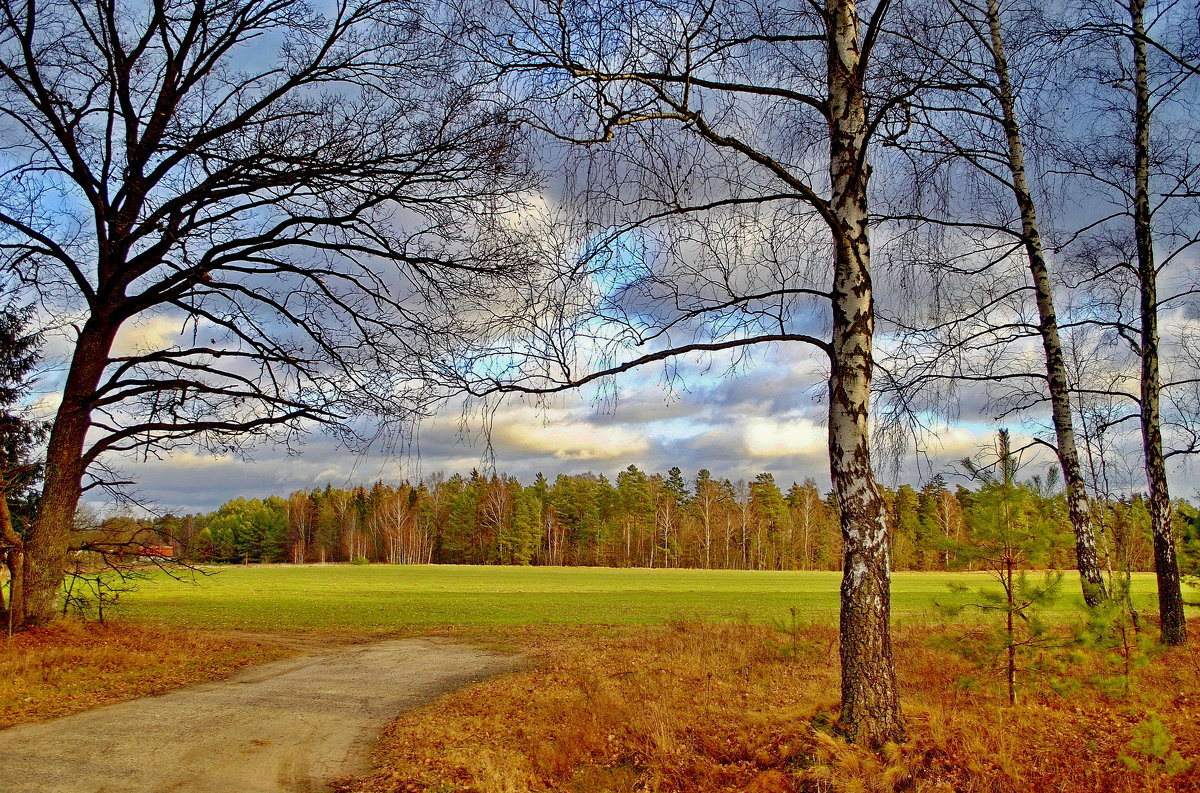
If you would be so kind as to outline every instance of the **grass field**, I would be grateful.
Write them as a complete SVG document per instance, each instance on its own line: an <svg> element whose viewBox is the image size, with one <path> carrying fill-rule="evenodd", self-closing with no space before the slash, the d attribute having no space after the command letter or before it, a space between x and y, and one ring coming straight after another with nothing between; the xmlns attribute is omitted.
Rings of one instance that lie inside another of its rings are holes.
<svg viewBox="0 0 1200 793"><path fill-rule="evenodd" d="M659 623L674 620L726 620L784 621L794 607L801 622L834 622L837 616L840 573L463 566L278 566L216 567L191 586L158 575L122 597L122 615L142 623L232 630L402 632L449 626L505 626L551 624L620 624ZM972 587L988 585L988 576L978 573L901 573L894 574L893 611L897 621L941 621L937 603L963 602L967 598L946 588L950 580ZM1150 609L1156 604L1153 575L1137 574L1133 583L1136 607ZM1082 608L1076 578L1068 572L1057 609L1065 616Z"/></svg>
<svg viewBox="0 0 1200 793"><path fill-rule="evenodd" d="M979 640L979 626L949 623L936 606L966 599L945 585L988 586L986 574L897 573L893 581L894 644L908 740L881 753L844 743L832 730L838 716L838 573L561 568L330 565L213 567L192 586L157 575L121 597L118 622L31 631L0 649L0 725L41 718L210 678L290 652L288 642L334 644L370 636L437 633L523 653L529 667L480 682L398 718L379 741L371 774L337 782L334 789L354 793L757 793L826 791L1027 793L1038 789L1070 793L1200 793L1200 647L1154 648L1154 577L1136 575L1133 595L1147 631L1126 644L1089 649L1065 643L1031 651L1042 672L1020 672L1018 706L1010 708L994 658L976 663L953 648ZM1076 576L1068 572L1052 618L1065 625L1083 617Z"/></svg>

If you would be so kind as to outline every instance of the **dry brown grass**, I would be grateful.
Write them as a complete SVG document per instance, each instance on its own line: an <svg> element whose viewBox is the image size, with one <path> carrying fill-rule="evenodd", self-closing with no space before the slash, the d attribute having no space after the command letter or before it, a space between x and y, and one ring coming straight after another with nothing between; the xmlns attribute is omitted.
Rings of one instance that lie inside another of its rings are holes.
<svg viewBox="0 0 1200 793"><path fill-rule="evenodd" d="M1195 649L1174 650L1159 657L1142 673L1129 698L1110 700L1085 687L1071 694L1028 697L1016 708L1007 708L999 694L963 691L954 684L968 669L959 658L929 646L929 628L908 627L897 630L896 646L909 729L908 742L877 755L846 744L831 733L838 699L835 628L806 627L795 638L764 626L743 624L681 624L663 627L529 629L504 637L537 661L528 671L487 681L402 718L390 727L377 754L379 771L366 778L346 782L340 789L356 791L469 791L477 793L668 791L779 793L813 791L1200 791L1200 767L1175 775L1131 772L1122 761L1134 727L1150 710L1159 714L1184 758L1200 758L1200 657Z"/></svg>
<svg viewBox="0 0 1200 793"><path fill-rule="evenodd" d="M0 639L0 727L71 713L224 676L246 666L295 654L293 649L200 633L111 623L102 625L64 620L47 627Z"/></svg>

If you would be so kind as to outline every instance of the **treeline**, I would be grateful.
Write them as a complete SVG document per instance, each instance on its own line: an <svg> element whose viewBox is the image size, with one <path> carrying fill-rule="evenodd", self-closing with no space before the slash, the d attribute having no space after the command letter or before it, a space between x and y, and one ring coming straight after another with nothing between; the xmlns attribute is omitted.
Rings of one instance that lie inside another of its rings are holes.
<svg viewBox="0 0 1200 793"><path fill-rule="evenodd" d="M783 488L766 472L747 482L715 478L705 469L687 481L678 467L663 474L649 474L631 465L614 479L595 474L559 475L552 483L540 474L527 486L513 476L472 474L347 489L326 488L263 499L233 499L212 513L161 518L152 527L175 545L178 558L198 562L371 562L401 564L499 564L781 570L838 570L841 566L842 542L834 498L810 480ZM971 567L970 542L983 516L978 492L937 477L919 489L906 485L885 491L894 530L893 567L899 570L953 570ZM1117 569L1153 570L1150 516L1142 495L1096 502L1097 520L1109 565ZM1022 485L1030 520L1045 533L1051 550L1044 562L1064 570L1075 563L1065 496L1054 486L1036 478ZM1195 537L1200 523L1194 506L1180 500L1175 511L1184 543Z"/></svg>

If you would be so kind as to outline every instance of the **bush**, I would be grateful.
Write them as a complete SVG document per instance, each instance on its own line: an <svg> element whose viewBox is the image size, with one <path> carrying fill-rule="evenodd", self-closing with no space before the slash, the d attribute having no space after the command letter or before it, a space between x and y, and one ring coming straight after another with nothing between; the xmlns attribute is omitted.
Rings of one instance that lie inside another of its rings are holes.
<svg viewBox="0 0 1200 793"><path fill-rule="evenodd" d="M1153 774L1175 775L1189 769L1192 765L1184 759L1179 751L1170 749L1174 738L1156 714L1148 714L1148 718L1135 726L1128 747L1131 754L1121 755L1120 759L1130 770Z"/></svg>

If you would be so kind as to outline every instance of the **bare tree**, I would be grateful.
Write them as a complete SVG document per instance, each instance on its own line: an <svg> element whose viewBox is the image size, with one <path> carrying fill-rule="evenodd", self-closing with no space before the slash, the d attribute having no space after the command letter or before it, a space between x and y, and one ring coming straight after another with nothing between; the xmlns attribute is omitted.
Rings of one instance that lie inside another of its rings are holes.
<svg viewBox="0 0 1200 793"><path fill-rule="evenodd" d="M1194 370L1173 374L1163 361L1162 315L1195 304L1196 284L1178 273L1186 266L1185 255L1200 239L1200 204L1196 202L1200 162L1200 136L1194 124L1198 84L1193 42L1181 30L1196 20L1177 4L1127 0L1089 0L1080 4L1064 31L1079 53L1075 73L1082 86L1079 96L1096 119L1092 129L1062 154L1063 169L1108 212L1090 220L1075 249L1075 258L1094 293L1087 321L1104 330L1114 343L1127 345L1135 360L1134 388L1113 387L1107 391L1133 408L1115 421L1135 420L1140 429L1153 539L1163 642L1174 645L1185 643L1186 631L1167 476L1167 460L1174 455L1195 452L1194 407L1181 413L1182 443L1171 449L1164 435L1163 394L1192 391L1197 380Z"/></svg>
<svg viewBox="0 0 1200 793"><path fill-rule="evenodd" d="M906 198L913 208L903 221L935 227L934 265L942 278L963 281L975 298L940 302L933 327L923 321L908 327L923 349L907 379L947 376L970 382L1006 382L1003 409L1029 411L1048 399L1054 450L1064 474L1069 513L1076 540L1076 560L1086 601L1093 606L1107 597L1075 431L1069 372L1064 355L1056 293L1040 206L1047 192L1034 189L1041 174L1027 156L1027 138L1044 138L1042 117L1062 94L1054 91L1055 55L1064 51L1050 42L1050 27L1038 3L956 0L919 7L895 31L911 44L916 57L944 62L948 79L909 105L915 131L898 144L910 158L916 183ZM1030 369L1022 353L1005 354L1008 347L1021 351L1026 337L1037 336L1042 348L1041 372ZM1026 278L1015 273L1011 260L1018 250L1025 260ZM1021 304L1031 295L1037 318L1026 320Z"/></svg>
<svg viewBox="0 0 1200 793"><path fill-rule="evenodd" d="M114 483L102 473L113 454L150 454L188 442L230 453L249 436L289 441L313 423L337 424L362 411L394 414L420 408L407 385L420 334L448 332L456 317L437 301L504 267L505 255L472 242L523 183L509 126L497 111L480 109L480 87L423 32L419 4L408 0L335 0L321 12L296 0L171 0L141 3L19 0L0 8L0 116L5 141L0 206L2 264L38 290L44 312L70 340L71 350L48 448L41 508L27 546L28 619L38 622L53 616L80 493ZM173 328L158 338L137 329L152 320Z"/></svg>

